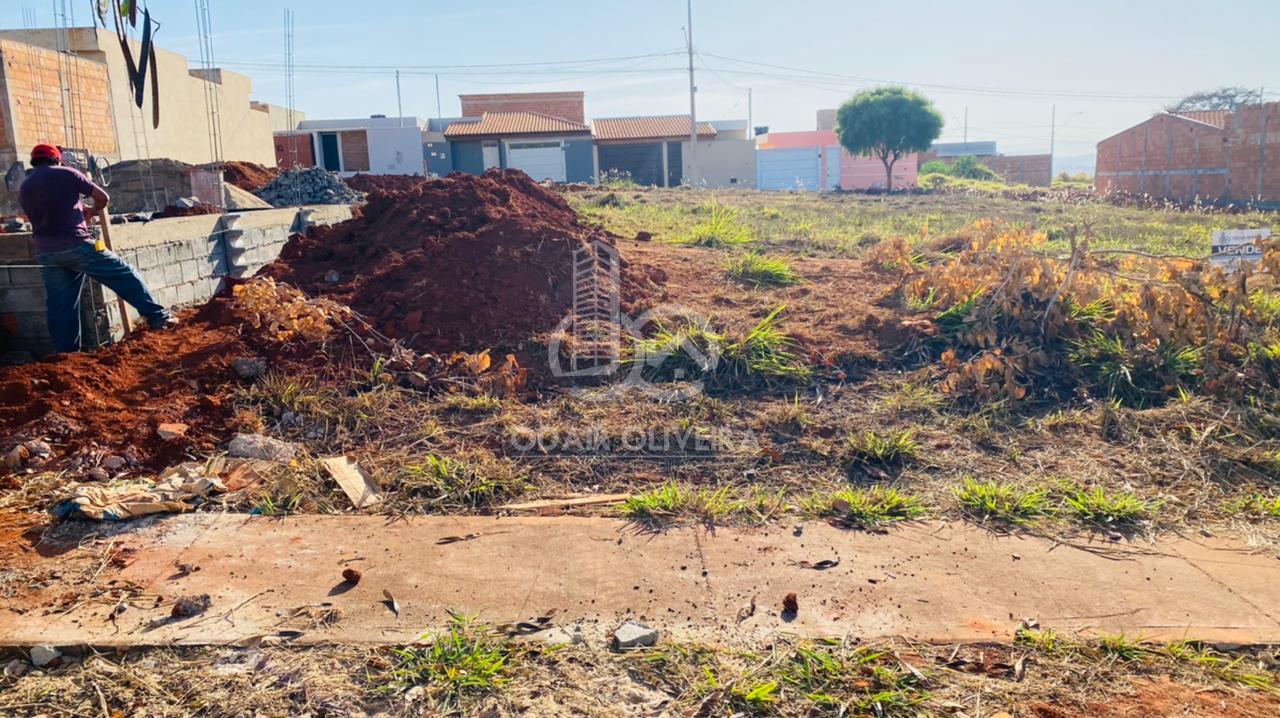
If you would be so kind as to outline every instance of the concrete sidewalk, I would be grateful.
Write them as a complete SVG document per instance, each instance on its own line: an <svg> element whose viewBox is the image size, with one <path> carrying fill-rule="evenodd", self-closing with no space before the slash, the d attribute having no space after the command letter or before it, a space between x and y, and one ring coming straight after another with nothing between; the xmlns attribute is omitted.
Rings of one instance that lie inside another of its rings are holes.
<svg viewBox="0 0 1280 718"><path fill-rule="evenodd" d="M842 530L820 523L762 529L683 529L647 534L622 521L590 518L417 518L391 521L377 517L311 516L276 518L197 514L136 523L115 537L120 546L138 548L133 563L98 577L137 583L142 595L111 624L111 602L82 602L66 612L39 610L42 599L53 603L65 587L23 602L24 613L0 609L0 645L92 645L225 644L286 632L299 642L403 643L439 627L453 610L501 623L552 615L555 625L588 620L608 629L625 619L642 620L671 636L706 639L753 638L779 632L810 635L901 636L933 642L1009 641L1023 617L1062 632L1121 632L1154 640L1195 639L1244 643L1280 643L1280 560L1229 542L1175 540L1151 546L1104 543L1065 545L1037 538L999 537L964 524L920 523L877 534ZM201 616L170 620L170 599L209 593L212 606ZM310 625L300 611L339 608L342 618L332 625ZM781 602L788 592L798 595L798 616L781 616ZM341 572L351 566L364 575L355 587L342 584ZM394 596L402 611L398 618L384 601L383 590ZM753 597L757 609L739 623L738 616ZM180 563L200 569L184 575L174 569ZM812 566L824 561L839 562L824 569Z"/></svg>

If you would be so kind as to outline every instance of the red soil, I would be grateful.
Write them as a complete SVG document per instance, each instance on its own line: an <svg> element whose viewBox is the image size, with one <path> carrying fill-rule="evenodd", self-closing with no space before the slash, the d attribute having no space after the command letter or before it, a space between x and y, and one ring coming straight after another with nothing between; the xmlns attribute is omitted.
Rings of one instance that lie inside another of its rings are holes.
<svg viewBox="0 0 1280 718"><path fill-rule="evenodd" d="M229 161L224 163L224 177L225 181L249 192L254 192L269 183L277 177L280 171L276 168L264 166L249 162L237 161Z"/></svg>
<svg viewBox="0 0 1280 718"><path fill-rule="evenodd" d="M421 184L430 180L422 177L403 175L377 175L357 174L344 180L351 188L364 193L399 191L408 191L418 188Z"/></svg>
<svg viewBox="0 0 1280 718"><path fill-rule="evenodd" d="M1132 696L1111 696L1105 701L1092 702L1084 706L1061 705L1035 701L1028 706L1029 715L1035 718L1257 718L1280 715L1280 697L1267 693L1252 691L1229 692L1214 690L1206 690L1176 683L1167 678L1153 678L1134 681Z"/></svg>
<svg viewBox="0 0 1280 718"><path fill-rule="evenodd" d="M520 351L522 343L555 329L572 305L573 251L595 241L614 247L614 235L583 224L561 196L540 186L518 171L491 170L480 177L457 175L442 179L365 178L352 186L372 189L362 217L291 240L278 260L264 272L299 287L311 295L328 295L370 318L378 330L419 350L440 353L488 348ZM624 282L624 299L638 297L637 288ZM330 285L325 278L330 271L337 272L339 281Z"/></svg>
<svg viewBox="0 0 1280 718"><path fill-rule="evenodd" d="M121 451L131 445L142 464L159 468L179 461L191 449L212 449L225 438L232 409L227 399L228 385L238 380L231 368L233 358L257 354L240 338L237 326L227 322L218 299L170 331L146 331L94 354L62 354L40 362L0 370L0 437L3 450L23 439L46 438L53 446L55 456L65 456L93 442ZM165 441L156 434L156 425L169 422L189 425L186 437Z"/></svg>

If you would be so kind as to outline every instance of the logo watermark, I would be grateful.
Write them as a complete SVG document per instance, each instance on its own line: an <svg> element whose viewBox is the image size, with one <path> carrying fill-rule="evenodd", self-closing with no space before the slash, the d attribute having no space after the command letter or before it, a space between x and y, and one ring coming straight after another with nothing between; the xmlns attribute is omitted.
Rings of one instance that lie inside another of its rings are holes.
<svg viewBox="0 0 1280 718"><path fill-rule="evenodd" d="M720 360L717 346L700 347L683 332L668 334L668 342L646 341L646 330L671 324L696 325L706 323L697 313L679 305L665 304L654 306L634 318L621 312L621 275L618 251L612 245L597 240L575 249L573 257L573 300L571 312L561 321L548 344L548 361L553 377L575 380L574 392L581 398L594 401L616 400L639 393L660 401L677 401L691 398L703 392L702 376L714 371ZM684 355L681 361L673 362L671 381L659 382L649 379L678 353ZM685 366L696 368L698 376L686 376Z"/></svg>

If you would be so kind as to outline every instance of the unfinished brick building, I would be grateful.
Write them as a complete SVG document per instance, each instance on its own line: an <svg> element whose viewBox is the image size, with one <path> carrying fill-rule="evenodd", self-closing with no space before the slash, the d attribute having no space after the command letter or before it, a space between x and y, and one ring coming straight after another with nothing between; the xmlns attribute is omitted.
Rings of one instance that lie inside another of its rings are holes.
<svg viewBox="0 0 1280 718"><path fill-rule="evenodd" d="M1233 112L1219 111L1163 113L1100 142L1097 147L1096 186L1099 192L1124 192L1149 195L1179 201L1280 203L1280 102L1241 107Z"/></svg>

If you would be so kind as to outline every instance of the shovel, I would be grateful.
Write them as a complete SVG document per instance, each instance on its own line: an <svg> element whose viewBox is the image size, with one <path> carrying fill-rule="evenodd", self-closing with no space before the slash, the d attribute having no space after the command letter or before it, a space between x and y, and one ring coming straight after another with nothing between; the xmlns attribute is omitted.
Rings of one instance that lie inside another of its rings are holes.
<svg viewBox="0 0 1280 718"><path fill-rule="evenodd" d="M105 211L101 212L95 210L93 215L96 219L99 236L94 248L99 251L105 250L113 250L109 227L111 222L109 216ZM127 311L128 305L122 297L117 294L116 299L125 338L132 335L132 330Z"/></svg>

